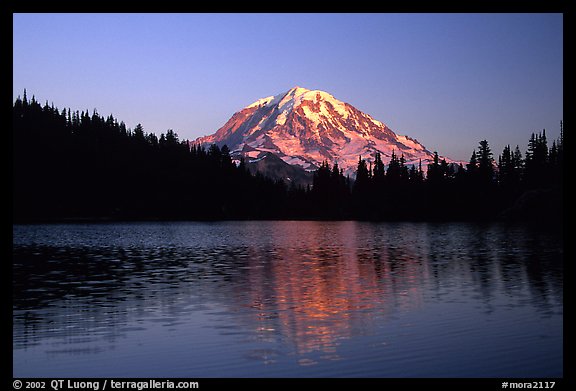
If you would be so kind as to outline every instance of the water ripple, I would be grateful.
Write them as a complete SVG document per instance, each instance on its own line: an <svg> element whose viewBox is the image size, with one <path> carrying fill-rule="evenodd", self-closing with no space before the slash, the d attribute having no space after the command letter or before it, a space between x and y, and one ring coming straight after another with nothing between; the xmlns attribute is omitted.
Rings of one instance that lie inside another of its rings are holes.
<svg viewBox="0 0 576 391"><path fill-rule="evenodd" d="M110 224L13 226L13 341L14 377L144 376L208 377L299 376L454 377L459 376L537 377L562 376L563 255L561 238L524 228L503 225L327 222L232 222L202 223Z"/></svg>

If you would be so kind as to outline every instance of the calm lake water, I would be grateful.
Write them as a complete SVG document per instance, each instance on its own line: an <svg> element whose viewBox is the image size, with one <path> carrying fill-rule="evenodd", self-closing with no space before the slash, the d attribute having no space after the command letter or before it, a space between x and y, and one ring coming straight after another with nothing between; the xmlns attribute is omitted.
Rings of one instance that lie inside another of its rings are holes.
<svg viewBox="0 0 576 391"><path fill-rule="evenodd" d="M517 226L466 224L326 222L256 222L29 225L13 226L13 376L18 377L502 377L563 377L563 244L560 236Z"/></svg>

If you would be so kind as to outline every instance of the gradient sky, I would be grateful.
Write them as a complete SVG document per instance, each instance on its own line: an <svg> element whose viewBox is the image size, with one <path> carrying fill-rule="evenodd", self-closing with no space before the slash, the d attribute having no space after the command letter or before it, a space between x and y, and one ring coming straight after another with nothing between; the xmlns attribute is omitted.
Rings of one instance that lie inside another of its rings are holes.
<svg viewBox="0 0 576 391"><path fill-rule="evenodd" d="M140 122L146 131L159 134L173 128L183 140L214 133L237 111L260 98L281 93L295 86L326 91L386 124L397 133L416 138L428 148L448 157L467 161L480 140L488 139L496 158L507 143L524 151L531 133L546 129L549 142L559 136L559 123L563 116L563 14L510 14L13 14L13 98L21 96L24 87L42 103L47 100L62 109L98 111L103 116L112 114L131 128Z"/></svg>

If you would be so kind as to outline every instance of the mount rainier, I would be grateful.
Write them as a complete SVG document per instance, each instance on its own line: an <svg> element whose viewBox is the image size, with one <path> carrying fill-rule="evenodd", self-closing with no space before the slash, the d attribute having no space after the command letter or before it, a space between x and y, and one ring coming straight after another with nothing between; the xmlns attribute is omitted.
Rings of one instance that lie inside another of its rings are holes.
<svg viewBox="0 0 576 391"><path fill-rule="evenodd" d="M387 164L393 152L399 157L403 155L407 165L417 166L421 162L424 171L435 155L415 139L397 134L381 122L323 91L295 87L286 92L260 99L237 112L219 129L212 135L199 138L194 142L204 145L215 143L219 146L227 145L233 157L237 159L243 156L248 163L257 163L264 159L281 159L284 163L309 171L317 169L322 162L337 163L344 173L354 177L360 155L367 162L373 161L376 153L380 152L383 162Z"/></svg>

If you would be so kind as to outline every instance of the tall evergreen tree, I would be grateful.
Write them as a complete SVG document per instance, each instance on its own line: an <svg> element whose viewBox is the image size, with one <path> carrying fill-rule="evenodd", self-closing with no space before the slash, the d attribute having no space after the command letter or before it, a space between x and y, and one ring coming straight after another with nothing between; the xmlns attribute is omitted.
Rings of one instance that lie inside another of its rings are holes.
<svg viewBox="0 0 576 391"><path fill-rule="evenodd" d="M475 150L473 151L468 164L467 164L466 168L469 174L472 174L477 172L478 168L478 164L476 152Z"/></svg>
<svg viewBox="0 0 576 391"><path fill-rule="evenodd" d="M367 165L365 160L360 156L358 162L356 173L356 178L353 189L355 193L361 193L367 190L368 186L369 177Z"/></svg>
<svg viewBox="0 0 576 391"><path fill-rule="evenodd" d="M478 153L478 173L480 181L484 184L489 184L493 182L494 176L494 161L492 153L487 141L483 140L479 142Z"/></svg>
<svg viewBox="0 0 576 391"><path fill-rule="evenodd" d="M513 155L511 151L510 144L504 147L502 154L499 156L498 163L498 179L499 183L503 186L510 186L514 184L514 178L515 170L513 162Z"/></svg>
<svg viewBox="0 0 576 391"><path fill-rule="evenodd" d="M512 164L514 168L518 175L523 168L524 166L524 160L522 156L522 154L518 145L517 145L514 151L512 158Z"/></svg>
<svg viewBox="0 0 576 391"><path fill-rule="evenodd" d="M374 181L380 184L384 181L385 175L385 167L383 161L382 161L380 152L376 152L375 157L373 172L373 177Z"/></svg>
<svg viewBox="0 0 576 391"><path fill-rule="evenodd" d="M409 169L406 165L406 160L404 156L404 154L402 154L399 160L399 170L400 176L399 174L400 180L403 184L404 183L408 182L409 178Z"/></svg>
<svg viewBox="0 0 576 391"><path fill-rule="evenodd" d="M545 130L537 134L533 133L532 134L529 140L528 147L526 152L524 176L525 182L528 188L534 188L547 187L550 181L550 177L548 174L548 153L547 140Z"/></svg>
<svg viewBox="0 0 576 391"><path fill-rule="evenodd" d="M401 166L400 162L393 149L388 167L386 173L386 178L388 183L395 185L399 183L401 179Z"/></svg>
<svg viewBox="0 0 576 391"><path fill-rule="evenodd" d="M428 167L427 178L428 183L433 184L438 184L442 181L443 177L440 166L439 160L439 156L437 151L434 151L433 163Z"/></svg>
<svg viewBox="0 0 576 391"><path fill-rule="evenodd" d="M452 179L454 175L454 171L451 165L449 165L445 159L442 159L440 163L440 170L441 176L443 180Z"/></svg>
<svg viewBox="0 0 576 391"><path fill-rule="evenodd" d="M146 142L146 139L143 127L142 126L139 122L134 129L132 134L134 138L137 142L144 143Z"/></svg>

